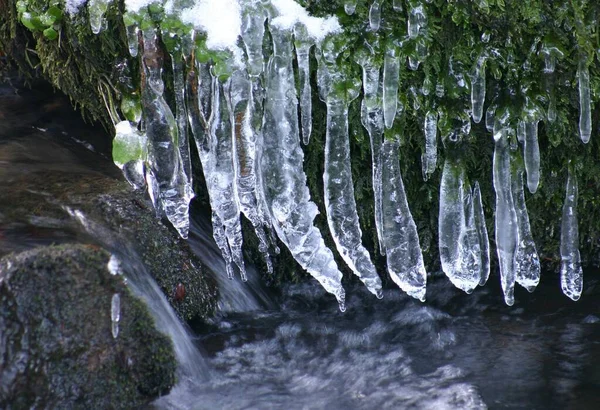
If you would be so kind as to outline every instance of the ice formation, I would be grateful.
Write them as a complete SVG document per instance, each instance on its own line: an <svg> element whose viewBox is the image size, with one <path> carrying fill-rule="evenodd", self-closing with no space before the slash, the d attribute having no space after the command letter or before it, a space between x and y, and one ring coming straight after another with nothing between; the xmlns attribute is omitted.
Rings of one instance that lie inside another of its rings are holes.
<svg viewBox="0 0 600 410"><path fill-rule="evenodd" d="M442 174L439 205L439 246L442 269L447 276L454 285L467 293L471 293L479 284L482 278L480 235L476 223L473 196L471 189L467 182L464 167L456 161L447 158Z"/></svg>
<svg viewBox="0 0 600 410"><path fill-rule="evenodd" d="M564 53L550 37L536 41L530 52L543 63L546 97L524 79L519 87L497 90L486 83L499 79L516 58L512 51L493 49L490 32L484 32L466 61L450 52L441 66L443 73L436 80L430 61L431 33L440 28L438 20L427 23L431 0L371 0L357 9L357 0L343 1L346 14L365 13L364 34L350 47L337 17L314 17L295 0L195 0L187 2L152 0L126 0L124 19L130 54L140 61L139 105L144 117L121 119L111 101L105 101L115 127L113 158L133 186L146 188L159 216L166 216L184 238L188 231L188 204L192 196L192 152L198 152L212 210L213 234L225 260L229 277L234 277L235 265L245 279L240 214L244 215L252 225L268 270L272 269L269 251L278 252L277 238L289 249L295 260L336 297L343 311L345 298L341 272L314 221L318 211L311 198L303 165L304 155L300 143L309 144L313 126L312 60L318 63L317 77L320 95L327 108L323 181L327 223L339 255L374 295L381 295L381 281L362 239L350 158L351 138L361 133L349 129L349 105L362 94L360 120L368 135L371 150L374 221L379 252L386 257L388 274L399 287L418 300L425 300L426 274L417 228L411 213L400 170L402 132L413 133L423 140L422 174L428 188L437 169L438 131L446 147L439 194L439 246L442 269L454 285L469 293L490 277L490 248L481 189L461 156L462 148L475 143L470 126L484 121L495 142L492 170L495 196L495 245L506 304L513 305L515 282L532 291L540 280L540 263L527 214L524 180L530 193L536 193L540 184L539 122L544 121L546 130L557 119L554 77ZM579 298L582 284L576 218L577 184L571 169L563 211L561 245L563 292L573 299ZM590 82L590 56L580 55L576 61L580 108L579 128L581 141L588 143L592 130L592 92ZM65 6L72 16L86 3L92 32L99 33L106 24L103 17L110 0L70 1ZM395 38L383 12L403 13L407 26L401 37ZM407 115L415 115L421 125L414 129L403 129ZM517 110L504 106L506 95L521 105ZM402 84L399 78L423 78L423 83ZM172 80L172 92L165 93L164 79ZM149 15L158 11L168 17L161 21ZM440 105L441 100L455 102L457 107ZM167 73L163 72L163 61L171 63ZM532 71L530 58L522 66ZM355 73L360 65L363 84ZM197 148L190 151L190 136ZM423 72L404 72L406 67Z"/></svg>
<svg viewBox="0 0 600 410"><path fill-rule="evenodd" d="M386 138L381 149L382 173L382 186L381 190L382 222L382 234L387 257L387 267L391 278L401 289L411 296L421 301L425 300L427 274L425 268L416 225L409 208L400 171L399 160L399 141L395 138Z"/></svg>
<svg viewBox="0 0 600 410"><path fill-rule="evenodd" d="M350 145L348 131L348 104L359 96L360 84L353 84L345 88L343 93L336 91L341 83L347 80L336 67L328 68L327 60L332 56L325 56L319 61L318 78L320 94L327 106L327 126L325 150L324 190L328 224L338 251L345 262L361 280L369 290L379 298L383 296L380 279L368 252L361 243L362 234L356 207L350 159Z"/></svg>
<svg viewBox="0 0 600 410"><path fill-rule="evenodd" d="M570 165L567 181L565 199L562 212L561 237L560 249L561 261L561 287L564 294L573 300L578 300L581 295L583 287L583 275L579 250L579 235L577 213L578 187L576 176Z"/></svg>
<svg viewBox="0 0 600 410"><path fill-rule="evenodd" d="M117 339L119 332L119 324L121 316L120 296L118 293L114 293L111 299L111 327L113 338Z"/></svg>

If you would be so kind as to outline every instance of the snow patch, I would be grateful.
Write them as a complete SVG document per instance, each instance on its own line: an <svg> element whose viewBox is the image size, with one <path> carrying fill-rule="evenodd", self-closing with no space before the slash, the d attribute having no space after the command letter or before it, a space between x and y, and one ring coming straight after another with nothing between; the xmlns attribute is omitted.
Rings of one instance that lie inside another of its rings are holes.
<svg viewBox="0 0 600 410"><path fill-rule="evenodd" d="M197 0L192 8L184 9L181 13L181 20L185 23L191 24L197 29L201 30L206 33L207 37L206 45L210 49L225 49L236 50L238 37L241 35L241 10L238 1L234 0Z"/></svg>
<svg viewBox="0 0 600 410"><path fill-rule="evenodd" d="M317 41L322 41L327 35L336 33L341 31L341 27L336 17L321 18L310 16L304 8L293 0L272 0L271 3L280 14L270 22L280 29L292 29L298 23L305 26L310 37Z"/></svg>

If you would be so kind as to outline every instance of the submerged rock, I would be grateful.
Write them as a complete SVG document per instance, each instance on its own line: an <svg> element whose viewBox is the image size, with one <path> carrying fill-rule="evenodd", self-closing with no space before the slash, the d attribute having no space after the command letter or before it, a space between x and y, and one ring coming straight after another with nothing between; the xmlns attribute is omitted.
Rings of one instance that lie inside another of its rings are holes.
<svg viewBox="0 0 600 410"><path fill-rule="evenodd" d="M148 403L158 395L166 393L174 384L176 364L171 341L157 330L145 306L130 293L121 276L112 276L106 267L111 255L97 246L65 244L38 248L23 252L9 254L0 259L0 408L134 408ZM120 296L119 336L114 339L111 329L111 298L117 292Z"/></svg>

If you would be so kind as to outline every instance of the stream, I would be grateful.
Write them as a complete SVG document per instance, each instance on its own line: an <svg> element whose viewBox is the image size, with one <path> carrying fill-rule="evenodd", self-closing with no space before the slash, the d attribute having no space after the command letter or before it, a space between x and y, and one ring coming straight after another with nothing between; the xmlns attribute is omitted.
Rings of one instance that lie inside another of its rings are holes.
<svg viewBox="0 0 600 410"><path fill-rule="evenodd" d="M600 402L600 276L597 271L586 270L582 299L574 303L561 293L557 272L542 272L541 283L532 295L520 288L515 291L515 306L504 305L497 272L493 272L487 285L468 295L453 287L442 273L429 274L425 304L404 294L391 283L385 283L383 300L378 300L357 282L343 284L347 290L347 312L340 313L337 302L313 280L288 285L276 291L265 286L257 269L248 263L249 282L226 279L225 265L213 240L207 211L194 206L188 243L205 265L212 270L220 289L219 311L211 324L196 325L191 332L179 323L173 326L174 312L156 294L156 286L129 245L115 242L102 227L85 225L75 214L71 221L42 220L30 217L26 223L10 221L0 207L0 255L52 243L94 240L119 253L124 264L136 272L132 287L145 297L159 326L173 338L176 346L191 346L193 351L180 354L179 384L166 396L154 402L154 408L185 409L549 409L597 409ZM17 175L22 177L32 170L57 169L77 174L119 175L109 159L102 132L81 122L62 97L52 96L46 88L23 93L18 97L5 85L0 91L0 185ZM41 195L28 185L22 187L33 195Z"/></svg>

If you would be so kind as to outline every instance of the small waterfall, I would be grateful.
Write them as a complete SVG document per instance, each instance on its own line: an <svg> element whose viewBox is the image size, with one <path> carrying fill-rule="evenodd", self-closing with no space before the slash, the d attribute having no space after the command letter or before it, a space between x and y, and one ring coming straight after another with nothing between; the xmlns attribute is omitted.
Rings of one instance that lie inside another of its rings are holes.
<svg viewBox="0 0 600 410"><path fill-rule="evenodd" d="M198 212L191 212L190 228L188 242L192 250L200 260L211 272L218 285L219 293L218 310L223 313L230 312L246 312L264 309L272 309L276 307L275 303L265 290L259 274L254 266L250 264L246 264L247 282L243 282L235 278L231 281L227 276L225 262L222 257L221 253L214 240L209 216Z"/></svg>
<svg viewBox="0 0 600 410"><path fill-rule="evenodd" d="M159 330L170 337L173 343L174 349L178 362L178 374L179 380L188 379L196 382L209 380L210 370L204 358L194 343L191 335L187 328L183 325L143 263L140 257L130 244L123 241L113 232L97 223L87 218L81 211L67 208L68 213L76 219L90 236L113 254L110 265L112 272L125 274L129 288L134 294L145 302ZM118 264L114 264L114 256L118 260Z"/></svg>

